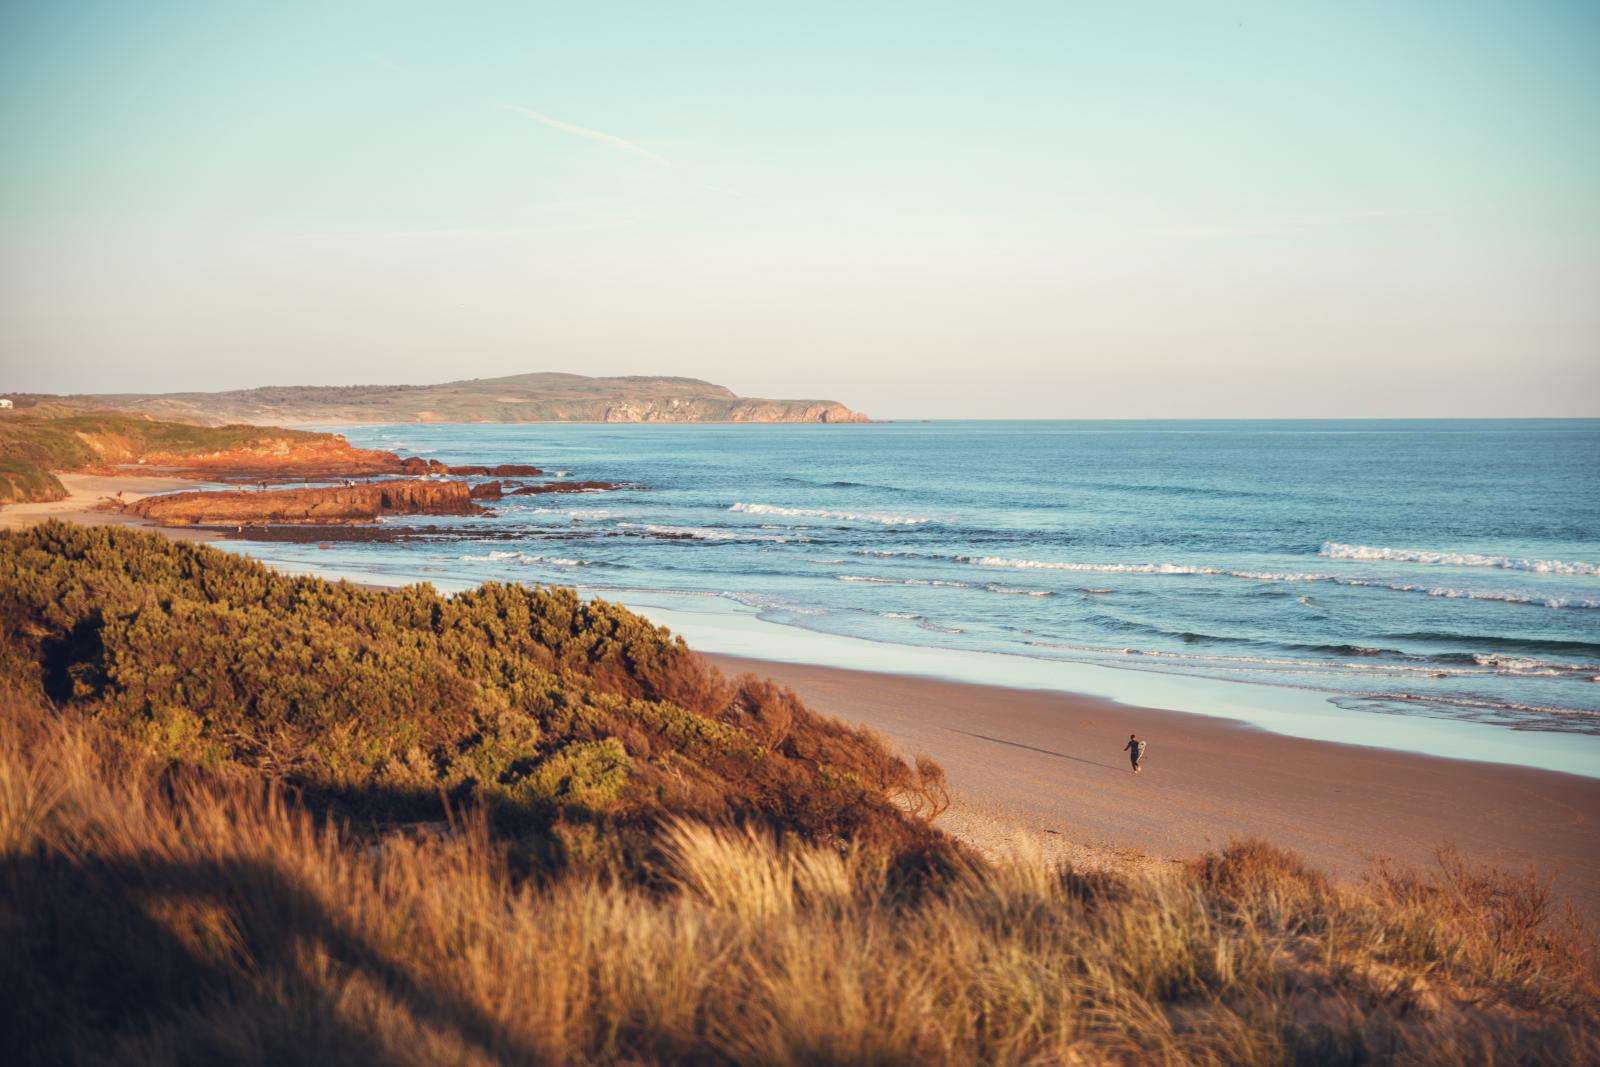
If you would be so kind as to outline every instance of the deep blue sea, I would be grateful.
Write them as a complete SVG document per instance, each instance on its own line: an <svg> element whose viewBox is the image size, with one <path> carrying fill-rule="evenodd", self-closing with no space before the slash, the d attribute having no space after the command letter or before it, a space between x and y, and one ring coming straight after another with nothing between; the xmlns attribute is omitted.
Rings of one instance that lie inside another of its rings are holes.
<svg viewBox="0 0 1600 1067"><path fill-rule="evenodd" d="M837 637L880 650L889 667L906 648L989 655L984 681L1033 674L1036 662L1095 666L1102 691L1145 675L1240 682L1317 694L1331 709L1387 716L1366 723L1422 718L1491 724L1514 747L1512 731L1600 734L1600 421L1241 422L907 422L865 425L416 425L340 428L355 443L460 463L533 462L567 478L631 482L638 490L504 498L485 520L393 518L391 525L440 527L440 536L392 543L239 544L254 556L359 577L430 578L447 589L486 579L566 584L670 614L719 617L700 645L747 622L769 636L761 653L826 661Z"/></svg>

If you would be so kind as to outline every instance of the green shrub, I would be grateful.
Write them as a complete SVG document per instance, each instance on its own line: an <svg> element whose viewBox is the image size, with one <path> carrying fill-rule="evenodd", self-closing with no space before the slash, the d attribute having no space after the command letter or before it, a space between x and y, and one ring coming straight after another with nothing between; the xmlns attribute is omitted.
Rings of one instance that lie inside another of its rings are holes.
<svg viewBox="0 0 1600 1067"><path fill-rule="evenodd" d="M269 441L313 441L330 436L324 433L249 425L205 426L155 420L108 411L50 418L15 416L0 421L0 458L22 461L51 470L76 470L106 461L108 451L113 462L133 462L146 453L191 455L244 448Z"/></svg>
<svg viewBox="0 0 1600 1067"><path fill-rule="evenodd" d="M936 766L908 767L868 733L814 715L791 695L746 679L733 685L667 631L612 603L582 600L572 591L493 583L447 598L426 585L387 591L273 572L255 562L205 546L173 543L144 530L51 523L0 536L0 663L13 664L20 687L144 737L172 761L283 778L344 815L383 820L441 817L445 803L483 802L517 841L539 841L569 822L603 818L638 849L666 816L745 822L819 841L850 839L916 854L952 846L902 807L938 775Z"/></svg>
<svg viewBox="0 0 1600 1067"><path fill-rule="evenodd" d="M571 742L542 759L529 775L518 783L517 796L534 803L560 807L569 806L596 812L603 811L618 799L627 782L630 761L620 742L613 737L598 741L581 741Z"/></svg>
<svg viewBox="0 0 1600 1067"><path fill-rule="evenodd" d="M55 476L34 462L0 453L0 504L62 500L68 495L64 486Z"/></svg>

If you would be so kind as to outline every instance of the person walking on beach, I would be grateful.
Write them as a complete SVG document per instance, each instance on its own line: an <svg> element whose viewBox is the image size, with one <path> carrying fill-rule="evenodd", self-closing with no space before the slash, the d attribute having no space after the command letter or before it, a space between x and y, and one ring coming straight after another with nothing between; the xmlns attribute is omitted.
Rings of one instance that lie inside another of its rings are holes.
<svg viewBox="0 0 1600 1067"><path fill-rule="evenodd" d="M1136 774L1141 772L1141 766L1147 742L1137 739L1136 734L1131 733L1124 750L1129 752L1132 772Z"/></svg>

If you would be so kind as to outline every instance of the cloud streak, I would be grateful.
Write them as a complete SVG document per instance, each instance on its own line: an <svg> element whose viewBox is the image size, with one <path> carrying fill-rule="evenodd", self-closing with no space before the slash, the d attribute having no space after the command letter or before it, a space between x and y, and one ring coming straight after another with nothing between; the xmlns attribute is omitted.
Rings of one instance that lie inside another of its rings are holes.
<svg viewBox="0 0 1600 1067"><path fill-rule="evenodd" d="M667 167L676 166L671 160L618 136L568 123L523 106L501 102L496 104L500 108L525 116L552 128L639 156L658 166Z"/></svg>

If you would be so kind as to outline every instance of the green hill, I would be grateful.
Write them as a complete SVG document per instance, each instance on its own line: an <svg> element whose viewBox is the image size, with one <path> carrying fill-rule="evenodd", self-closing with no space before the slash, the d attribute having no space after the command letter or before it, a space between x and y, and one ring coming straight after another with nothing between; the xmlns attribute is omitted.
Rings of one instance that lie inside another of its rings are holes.
<svg viewBox="0 0 1600 1067"><path fill-rule="evenodd" d="M19 402L77 405L143 413L161 418L203 422L350 424L357 423L457 422L859 422L867 418L831 400L774 400L740 397L723 387L696 379L673 377L594 377L557 373L532 373L496 378L462 380L433 385L377 385L338 387L268 387L212 393L102 394L60 397L24 396Z"/></svg>

